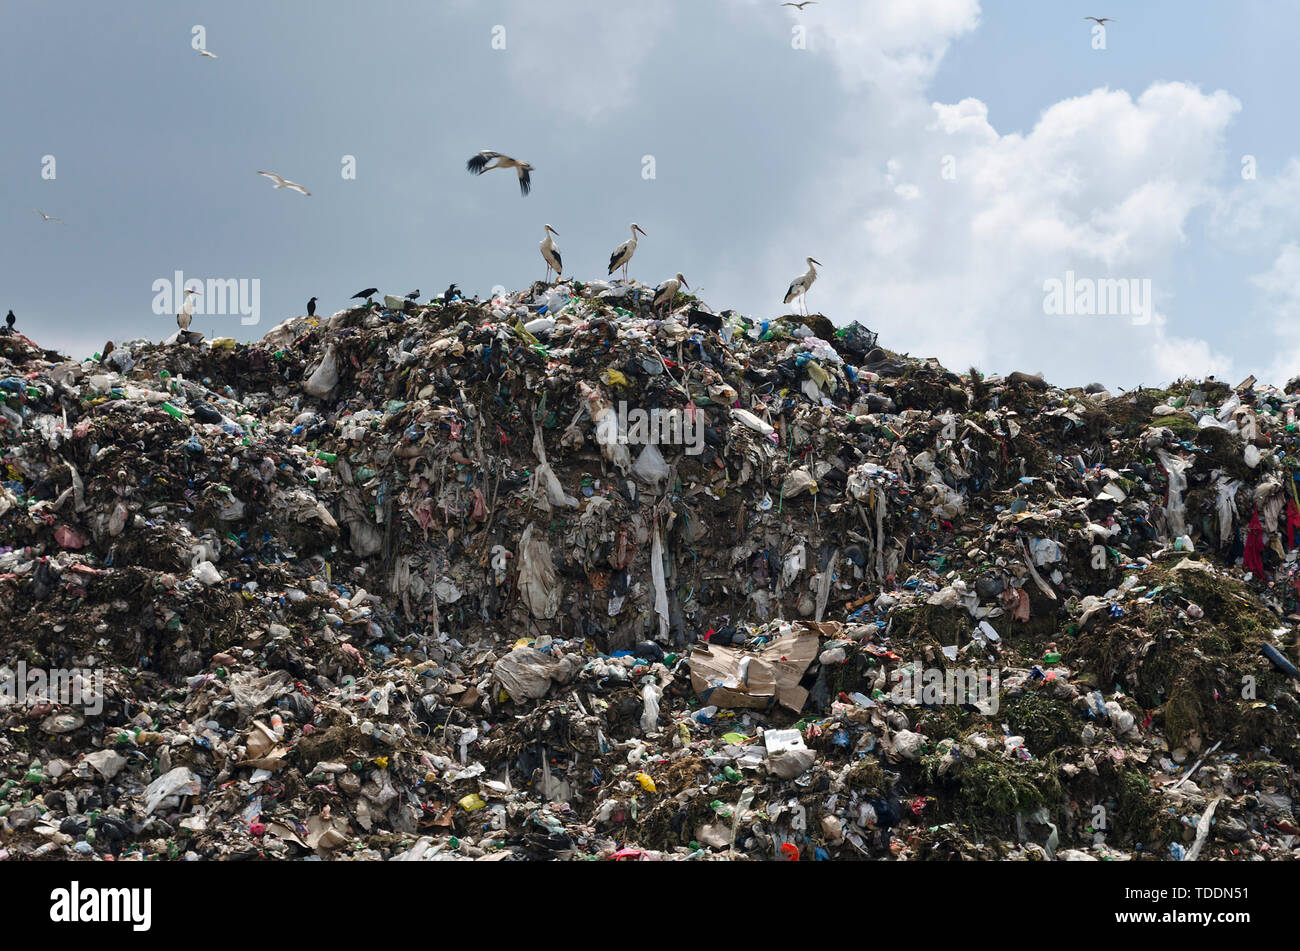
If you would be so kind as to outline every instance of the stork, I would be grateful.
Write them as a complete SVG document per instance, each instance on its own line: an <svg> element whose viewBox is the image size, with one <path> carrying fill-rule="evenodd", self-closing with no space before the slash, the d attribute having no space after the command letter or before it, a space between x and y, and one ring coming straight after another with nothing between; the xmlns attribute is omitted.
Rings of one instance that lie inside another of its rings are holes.
<svg viewBox="0 0 1300 951"><path fill-rule="evenodd" d="M539 245L540 252L547 265L547 273L544 282L549 285L551 272L554 271L558 280L562 272L562 257L553 239L552 235L558 236L558 232L547 223L544 227L544 239Z"/></svg>
<svg viewBox="0 0 1300 951"><path fill-rule="evenodd" d="M488 170L503 168L516 168L522 195L526 196L530 193L531 185L530 172L534 169L530 164L490 150L483 150L467 161L466 168L471 174L479 175Z"/></svg>
<svg viewBox="0 0 1300 951"><path fill-rule="evenodd" d="M654 307L670 307L676 295L681 287L689 287L683 275L679 271L674 278L664 281L656 287L652 303Z"/></svg>
<svg viewBox="0 0 1300 951"><path fill-rule="evenodd" d="M803 302L805 316L807 312L806 303L806 294L817 278L818 273L815 267L821 263L809 257L805 259L810 269L804 274L796 278L790 285L784 300L784 304L790 304L797 298Z"/></svg>
<svg viewBox="0 0 1300 951"><path fill-rule="evenodd" d="M631 236L629 240L622 243L612 252L607 273L611 275L621 266L624 270L623 278L626 283L628 276L628 266L638 244L637 233L647 235L636 222L630 225Z"/></svg>
<svg viewBox="0 0 1300 951"><path fill-rule="evenodd" d="M199 291L192 289L186 289L184 292L184 299L180 311L177 315L177 322L178 326L181 331L188 331L191 324L195 308L195 302L194 298L199 295Z"/></svg>

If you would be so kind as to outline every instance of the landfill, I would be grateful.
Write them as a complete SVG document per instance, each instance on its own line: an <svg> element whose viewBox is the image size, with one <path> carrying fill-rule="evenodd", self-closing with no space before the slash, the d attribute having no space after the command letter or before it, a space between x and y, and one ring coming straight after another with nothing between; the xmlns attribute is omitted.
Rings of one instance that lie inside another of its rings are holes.
<svg viewBox="0 0 1300 951"><path fill-rule="evenodd" d="M252 344L186 332L164 342L125 341L77 362L14 332L0 337L0 860L785 861L855 860L1258 861L1300 858L1298 672L1300 384L1180 380L1166 389L1059 388L1030 373L959 372L889 349L859 320L838 326L822 315L756 321L684 294L660 308L645 285L567 282L481 300L386 298L323 317L291 317Z"/></svg>

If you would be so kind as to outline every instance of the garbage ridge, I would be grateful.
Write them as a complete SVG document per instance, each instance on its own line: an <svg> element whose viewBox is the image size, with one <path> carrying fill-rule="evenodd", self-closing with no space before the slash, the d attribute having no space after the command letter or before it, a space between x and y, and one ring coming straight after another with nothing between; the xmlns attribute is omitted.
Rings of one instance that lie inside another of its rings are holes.
<svg viewBox="0 0 1300 951"><path fill-rule="evenodd" d="M482 300L388 298L323 317L291 317L252 345L182 333L161 344L131 340L77 362L13 333L0 336L0 724L0 859L123 860L1280 860L1297 858L1297 494L1299 386L1182 380L1163 390L1062 389L1026 372L984 376L886 349L861 322L838 327L823 315L757 321L683 294L659 309L646 285L570 282Z"/></svg>

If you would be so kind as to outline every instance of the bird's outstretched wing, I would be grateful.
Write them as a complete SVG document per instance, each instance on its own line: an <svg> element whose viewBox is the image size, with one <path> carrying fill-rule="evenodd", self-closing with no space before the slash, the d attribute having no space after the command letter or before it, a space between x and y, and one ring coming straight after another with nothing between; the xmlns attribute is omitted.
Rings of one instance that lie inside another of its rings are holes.
<svg viewBox="0 0 1300 951"><path fill-rule="evenodd" d="M304 187L295 183L287 182L284 187L298 192L306 196L310 197L311 193Z"/></svg>
<svg viewBox="0 0 1300 951"><path fill-rule="evenodd" d="M275 182L277 187L283 187L286 185L286 181L282 177L277 174L263 171L258 171L257 174L266 177Z"/></svg>
<svg viewBox="0 0 1300 951"><path fill-rule="evenodd" d="M521 165L518 169L519 182L522 195L526 197L530 193L531 187L530 171Z"/></svg>
<svg viewBox="0 0 1300 951"><path fill-rule="evenodd" d="M200 55L207 58L218 59L218 56L206 50L199 50Z"/></svg>
<svg viewBox="0 0 1300 951"><path fill-rule="evenodd" d="M467 161L466 166L467 170L472 174L478 175L483 173L487 164L492 160L499 157L499 153L491 151L485 150L480 152Z"/></svg>

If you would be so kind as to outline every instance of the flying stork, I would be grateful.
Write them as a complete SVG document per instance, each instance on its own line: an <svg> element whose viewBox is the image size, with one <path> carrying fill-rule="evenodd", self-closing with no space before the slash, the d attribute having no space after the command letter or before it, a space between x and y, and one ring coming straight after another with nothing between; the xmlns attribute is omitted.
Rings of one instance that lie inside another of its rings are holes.
<svg viewBox="0 0 1300 951"><path fill-rule="evenodd" d="M784 304L790 304L797 298L803 302L805 316L807 312L806 303L806 294L817 278L818 273L815 267L821 263L809 257L805 259L810 269L804 274L794 279L790 285L784 300Z"/></svg>
<svg viewBox="0 0 1300 951"><path fill-rule="evenodd" d="M466 168L471 174L479 175L488 170L503 168L516 168L522 195L526 196L530 193L531 185L530 172L534 169L530 164L490 150L483 150L467 161Z"/></svg>
<svg viewBox="0 0 1300 951"><path fill-rule="evenodd" d="M630 225L631 236L629 240L622 243L612 252L607 273L611 275L621 266L624 270L623 278L626 283L628 277L627 268L638 244L637 233L647 235L636 222Z"/></svg>
<svg viewBox="0 0 1300 951"><path fill-rule="evenodd" d="M547 265L547 274L544 282L549 284L551 271L555 271L557 281L562 273L562 260L560 252L556 246L552 236L559 234L547 223L544 227L544 239L539 245L541 254Z"/></svg>

